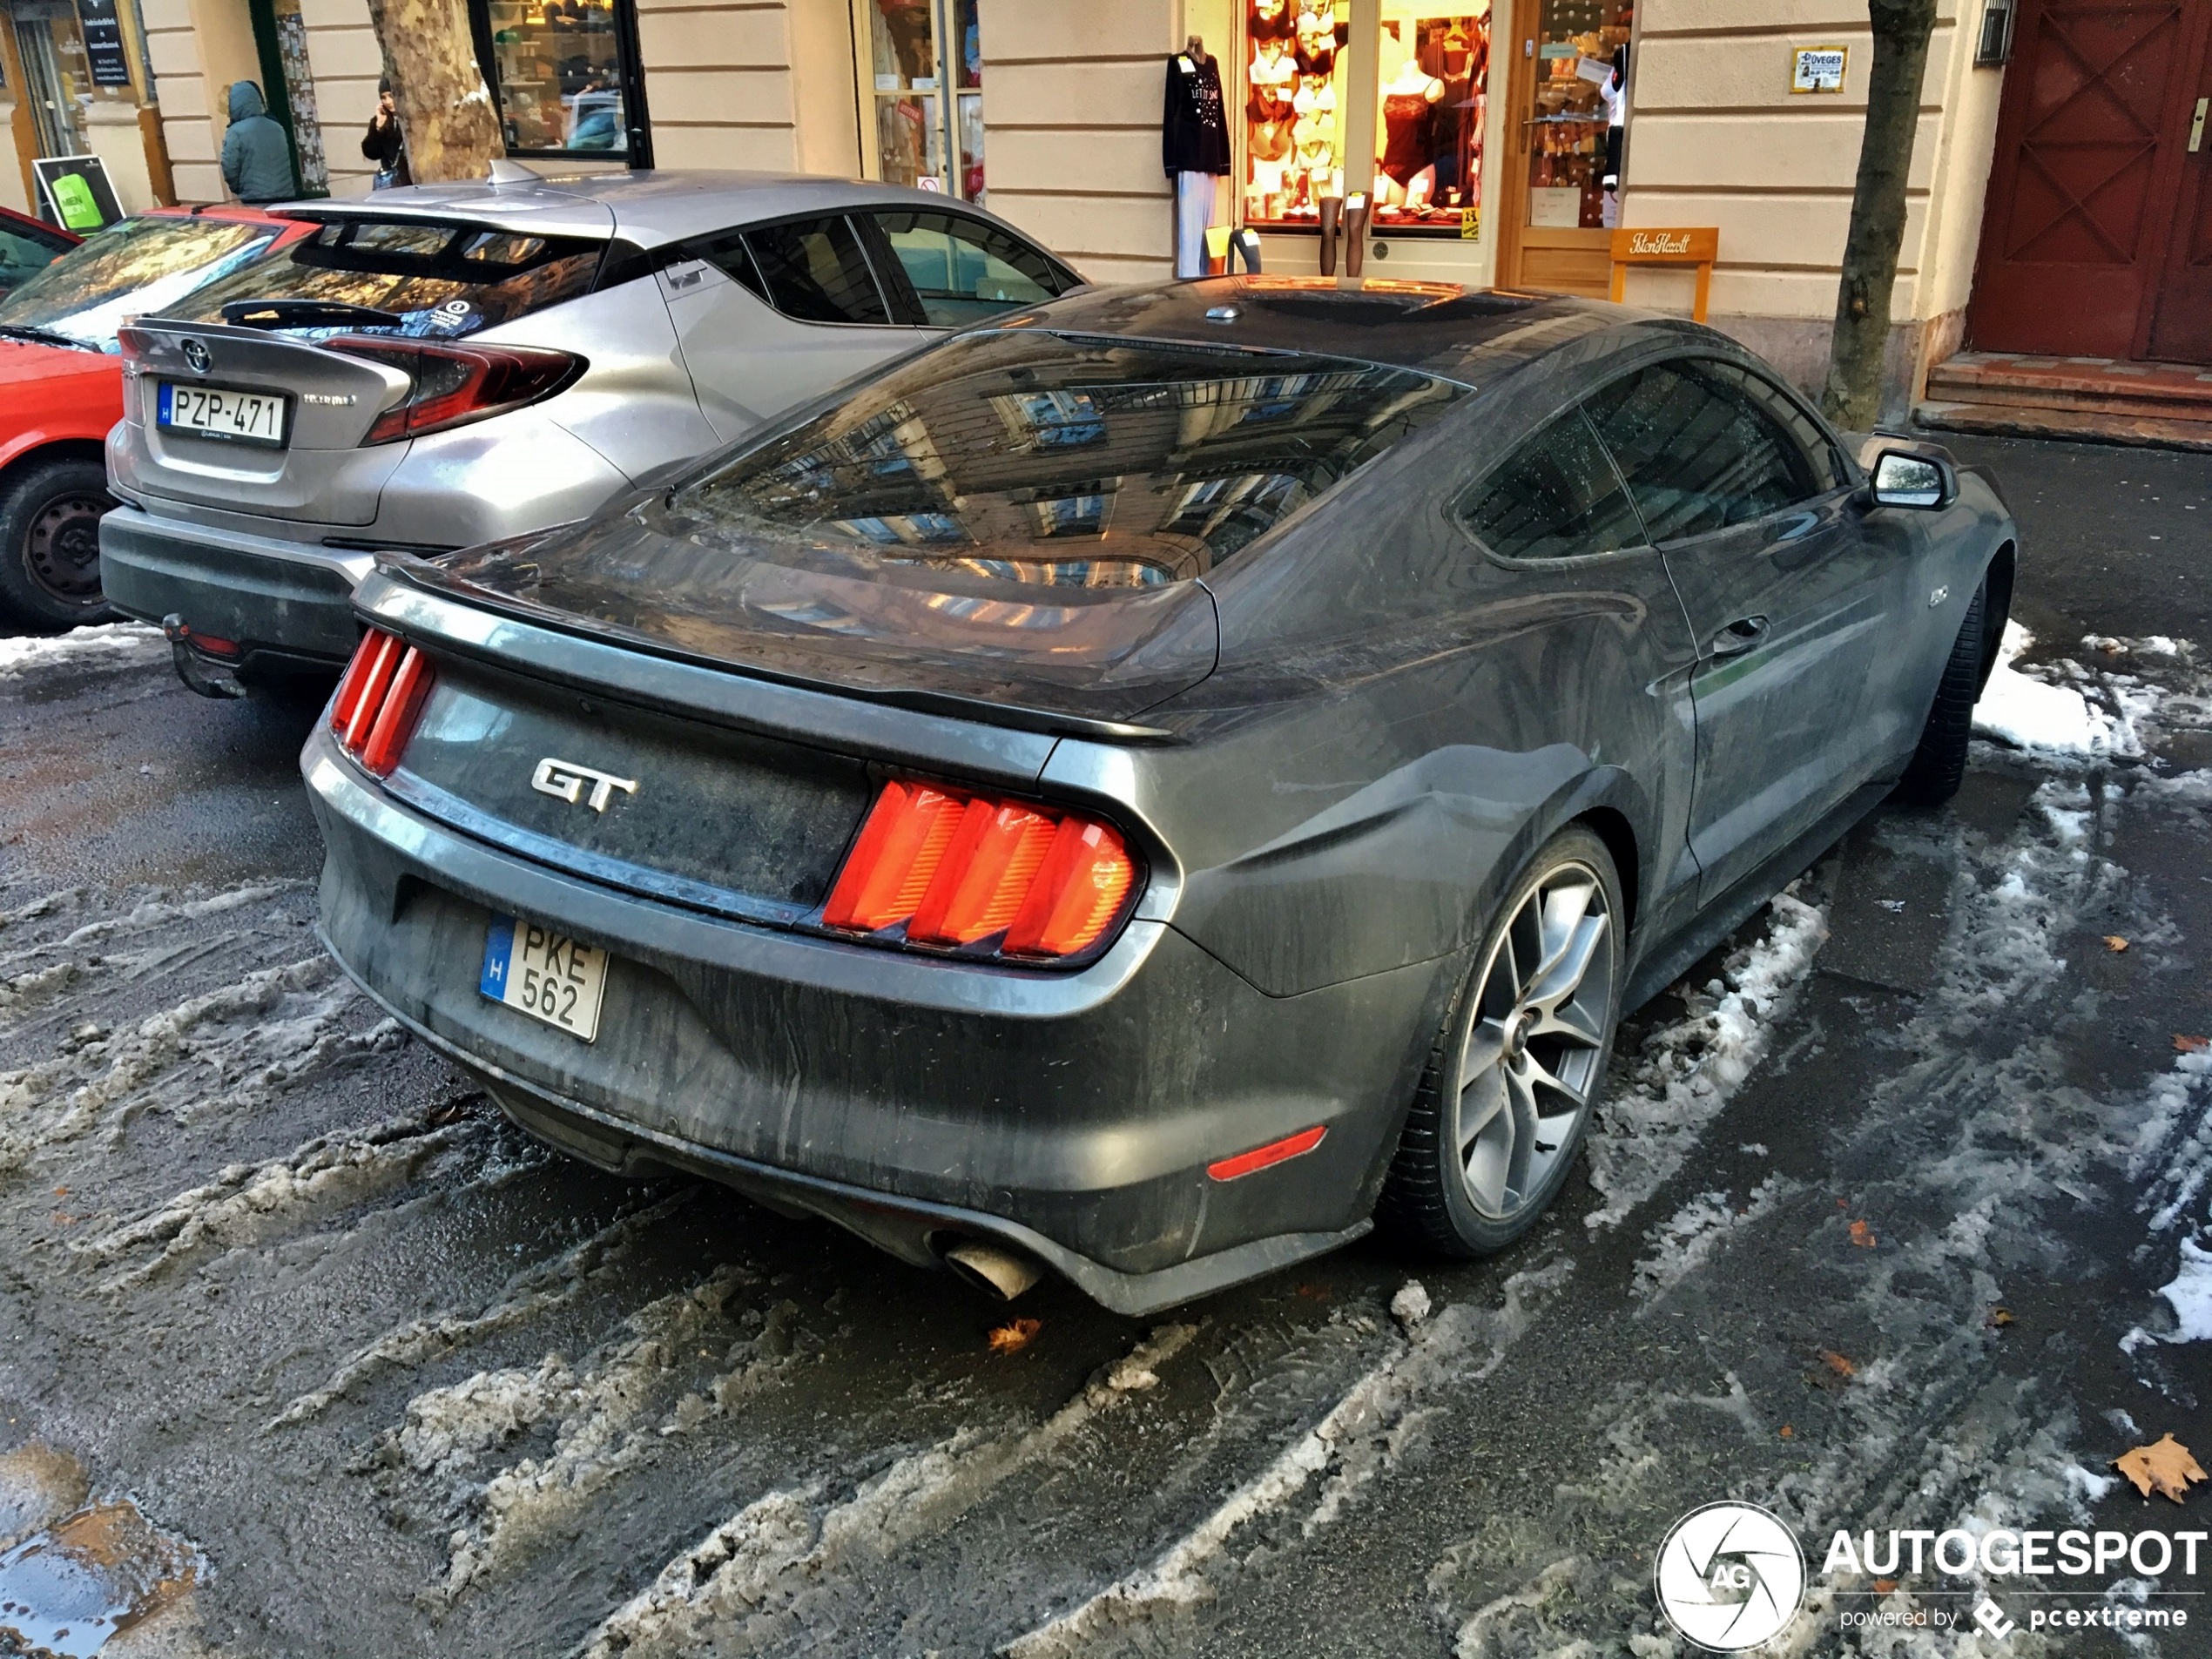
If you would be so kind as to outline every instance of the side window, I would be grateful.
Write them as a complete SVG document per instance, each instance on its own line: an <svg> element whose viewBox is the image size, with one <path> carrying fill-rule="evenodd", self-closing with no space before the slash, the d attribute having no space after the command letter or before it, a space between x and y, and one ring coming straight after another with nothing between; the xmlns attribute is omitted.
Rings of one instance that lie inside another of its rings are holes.
<svg viewBox="0 0 2212 1659"><path fill-rule="evenodd" d="M1643 543L1646 536L1611 462L1579 408L1548 423L1485 477L1462 505L1461 516L1467 528L1499 557L1516 561L1552 560L1600 554Z"/></svg>
<svg viewBox="0 0 2212 1659"><path fill-rule="evenodd" d="M1730 386L1699 365L1670 361L1637 371L1599 392L1588 403L1592 421L1618 463L1652 540L1662 543L1756 520L1824 493L1807 455L1797 439L1740 386Z"/></svg>
<svg viewBox="0 0 2212 1659"><path fill-rule="evenodd" d="M1841 487L1848 476L1831 437L1796 399L1764 376L1734 364L1716 361L1702 366L1717 380L1741 389L1797 440L1804 452L1817 493L1824 494Z"/></svg>
<svg viewBox="0 0 2212 1659"><path fill-rule="evenodd" d="M50 264L64 251L10 226L0 226L0 293L11 289Z"/></svg>
<svg viewBox="0 0 2212 1659"><path fill-rule="evenodd" d="M755 264L742 232L732 231L697 239L685 246L681 252L711 263L768 304L775 304Z"/></svg>
<svg viewBox="0 0 2212 1659"><path fill-rule="evenodd" d="M800 321L824 323L887 324L891 319L853 226L840 215L811 220L787 222L748 230L743 236L771 303L785 314Z"/></svg>
<svg viewBox="0 0 2212 1659"><path fill-rule="evenodd" d="M927 210L878 211L870 216L886 240L896 270L888 273L894 283L902 276L914 298L917 320L929 327L956 328L1054 297L1062 286L1058 272L1041 252L993 226L957 214Z"/></svg>

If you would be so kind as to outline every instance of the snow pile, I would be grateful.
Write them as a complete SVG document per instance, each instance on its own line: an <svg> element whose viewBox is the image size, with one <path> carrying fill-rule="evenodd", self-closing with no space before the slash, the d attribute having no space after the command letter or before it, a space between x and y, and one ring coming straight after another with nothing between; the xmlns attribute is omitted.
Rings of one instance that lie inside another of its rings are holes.
<svg viewBox="0 0 2212 1659"><path fill-rule="evenodd" d="M1973 712L1973 733L2047 756L2141 756L2146 751L2149 725L2160 712L2167 693L2134 675L2088 670L2069 658L2028 674L2013 664L2034 643L2033 636L2015 621L2007 622L1995 664ZM2187 654L2171 640L2157 637L2134 643L2094 638L2087 643L2111 654L2142 654L2182 660Z"/></svg>
<svg viewBox="0 0 2212 1659"><path fill-rule="evenodd" d="M155 651L166 649L161 631L140 623L115 623L78 628L59 636L0 638L0 681L56 664L75 662L120 665L152 660Z"/></svg>
<svg viewBox="0 0 2212 1659"><path fill-rule="evenodd" d="M2164 1339L2176 1343L2212 1340L2212 1253L2188 1238L2181 1241L2181 1262L2176 1278L2159 1291L2175 1310L2176 1330Z"/></svg>
<svg viewBox="0 0 2212 1659"><path fill-rule="evenodd" d="M1706 1125L1717 1116L1764 1055L1775 1024L1788 1010L1827 936L1825 912L1797 896L1800 882L1772 900L1767 934L1727 957L1721 977L1687 995L1688 1015L1646 1039L1624 1085L1611 1089L1592 1127L1588 1146L1590 1180L1608 1201L1584 1218L1592 1230L1616 1225L1664 1184L1682 1164Z"/></svg>

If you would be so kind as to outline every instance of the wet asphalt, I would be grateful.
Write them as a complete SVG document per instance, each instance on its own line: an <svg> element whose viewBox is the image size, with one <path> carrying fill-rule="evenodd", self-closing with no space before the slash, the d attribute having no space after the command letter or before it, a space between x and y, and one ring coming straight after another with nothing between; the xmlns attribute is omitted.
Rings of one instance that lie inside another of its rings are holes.
<svg viewBox="0 0 2212 1659"><path fill-rule="evenodd" d="M2146 707L2144 754L2069 759L1978 745L1966 790L1942 813L1879 813L1764 916L1626 1026L1597 1143L1555 1213L1506 1257L1468 1267L1410 1262L1376 1242L1149 1321L1119 1319L1050 1283L1008 1311L813 1223L783 1220L709 1186L619 1182L542 1150L347 988L309 932L320 848L295 772L313 698L214 704L185 691L156 648L81 655L0 678L0 1604L10 1595L6 1548L93 1500L126 1501L192 1566L191 1588L106 1644L111 1656L712 1654L1687 1655L1654 1609L1652 1556L1674 1519L1706 1501L1750 1499L1791 1521L1817 1559L1834 1527L2212 1526L2212 1485L2177 1507L2109 1480L2115 1455L2166 1433L2212 1454L2212 1346L2168 1340L2185 1238L2211 1238L2212 1074L2189 1069L2175 1036L2212 1033L2212 791L2171 780L2212 764L2212 457L2000 441L1957 443L1998 474L2026 540L2014 614L2097 705ZM2212 1607L2111 1571L2036 1600L2002 1582L1830 1583L1788 1636L1793 1653L2212 1653ZM2033 1606L2129 1606L2144 1597L2203 1617L2151 1638L2026 1629ZM1853 1611L1966 1607L1983 1588L2024 1628L2008 1638L1839 1625ZM1426 1291L1425 1318L1390 1311L1409 1278ZM1804 968L1789 940L1825 936Z"/></svg>

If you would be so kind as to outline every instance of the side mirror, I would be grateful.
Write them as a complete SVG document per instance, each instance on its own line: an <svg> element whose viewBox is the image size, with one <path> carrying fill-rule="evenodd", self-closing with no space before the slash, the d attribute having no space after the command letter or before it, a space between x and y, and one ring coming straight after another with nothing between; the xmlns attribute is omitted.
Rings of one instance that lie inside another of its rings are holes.
<svg viewBox="0 0 2212 1659"><path fill-rule="evenodd" d="M1943 508L1957 496L1957 481L1944 462L1929 456L1895 449L1881 452L1872 469L1870 489L1873 505L1927 510Z"/></svg>

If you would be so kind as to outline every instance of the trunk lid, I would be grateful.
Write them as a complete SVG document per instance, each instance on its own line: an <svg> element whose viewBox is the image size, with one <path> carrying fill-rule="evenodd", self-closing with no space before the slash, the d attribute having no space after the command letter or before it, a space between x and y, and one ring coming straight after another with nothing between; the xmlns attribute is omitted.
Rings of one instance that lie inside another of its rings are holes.
<svg viewBox="0 0 2212 1659"><path fill-rule="evenodd" d="M1216 666L1218 630L1211 593L1195 580L1149 589L1089 589L1018 583L941 565L802 563L668 534L655 525L651 504L619 517L426 562L391 561L410 580L550 625L594 633L670 655L887 699L948 698L1092 721L1129 722L1204 679Z"/></svg>
<svg viewBox="0 0 2212 1659"><path fill-rule="evenodd" d="M341 525L368 525L374 520L382 489L408 452L407 441L361 447L376 415L407 395L408 377L383 365L245 327L143 319L121 332L120 343L132 376L125 381L129 416L139 428L150 465L133 481L144 489L195 504ZM164 428L157 418L162 383L281 395L290 401L287 439L281 448L251 445Z"/></svg>

